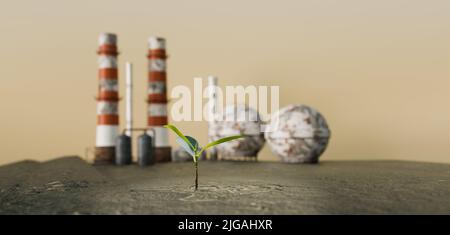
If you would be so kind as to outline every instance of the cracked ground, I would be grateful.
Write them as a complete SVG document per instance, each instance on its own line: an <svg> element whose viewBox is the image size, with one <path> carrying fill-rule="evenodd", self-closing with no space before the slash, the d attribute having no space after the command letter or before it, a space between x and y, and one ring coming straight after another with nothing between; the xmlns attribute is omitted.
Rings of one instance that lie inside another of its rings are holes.
<svg viewBox="0 0 450 235"><path fill-rule="evenodd" d="M192 163L164 163L142 168L136 165L122 166L92 166L78 157L64 157L46 162L23 161L0 167L0 214L446 214L450 213L450 164L424 163L400 161L324 161L317 165L295 164L286 164L274 162L205 161L199 162L199 190L193 191L194 171Z"/></svg>

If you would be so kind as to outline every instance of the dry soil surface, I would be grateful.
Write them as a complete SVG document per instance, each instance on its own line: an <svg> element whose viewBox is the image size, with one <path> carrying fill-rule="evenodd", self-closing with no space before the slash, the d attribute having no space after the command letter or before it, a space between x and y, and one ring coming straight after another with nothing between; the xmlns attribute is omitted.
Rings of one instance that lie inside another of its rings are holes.
<svg viewBox="0 0 450 235"><path fill-rule="evenodd" d="M199 163L199 191L193 191L194 171L192 163L165 163L143 168L135 165L123 166L91 166L78 157L65 157L43 163L26 161L0 166L0 214L412 214L450 214L450 164L423 163L398 161L324 161L316 165L273 163L275 162L259 162L203 161Z"/></svg>

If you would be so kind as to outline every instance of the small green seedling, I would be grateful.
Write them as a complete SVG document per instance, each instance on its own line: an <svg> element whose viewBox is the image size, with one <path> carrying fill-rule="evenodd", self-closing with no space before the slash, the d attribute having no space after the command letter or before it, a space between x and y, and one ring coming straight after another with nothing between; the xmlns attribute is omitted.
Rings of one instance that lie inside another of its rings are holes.
<svg viewBox="0 0 450 235"><path fill-rule="evenodd" d="M198 159L205 150L216 145L233 140L244 137L245 136L239 135L231 136L219 139L208 144L204 147L203 148L199 147L198 141L192 137L190 136L186 136L179 131L175 126L169 124L164 126L165 127L170 129L175 132L178 136L176 140L177 143L186 151L193 157L193 160L195 168L195 190L199 189L198 188Z"/></svg>

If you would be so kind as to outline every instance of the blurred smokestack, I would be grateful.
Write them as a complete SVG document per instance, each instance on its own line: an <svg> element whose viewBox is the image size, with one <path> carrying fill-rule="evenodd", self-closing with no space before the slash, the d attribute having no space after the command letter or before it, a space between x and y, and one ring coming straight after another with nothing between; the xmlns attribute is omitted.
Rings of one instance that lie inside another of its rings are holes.
<svg viewBox="0 0 450 235"><path fill-rule="evenodd" d="M153 128L155 132L155 162L166 162L171 160L171 148L168 141L168 129L162 126L168 124L167 109L167 96L166 92L167 88L166 81L166 57L167 59L166 50L165 39L157 37L149 37L149 49L148 56L149 62L148 85L148 128Z"/></svg>
<svg viewBox="0 0 450 235"><path fill-rule="evenodd" d="M214 127L216 124L216 120L215 120L217 113L217 109L218 101L217 94L218 78L214 76L208 76L208 94L209 98L208 105L209 103L208 112L209 117L208 128L208 138L209 142L211 142L215 140L213 137L213 133ZM218 156L216 147L213 147L209 149L209 159L212 160L217 160Z"/></svg>
<svg viewBox="0 0 450 235"><path fill-rule="evenodd" d="M132 65L129 61L126 64L126 130L127 128L126 135L127 135L131 137L131 130L133 125L132 108L132 95L133 90L132 79L133 81L132 74Z"/></svg>
<svg viewBox="0 0 450 235"><path fill-rule="evenodd" d="M115 158L115 141L119 133L118 128L119 123L118 106L118 80L117 57L118 53L117 48L117 37L115 34L107 33L102 33L99 37L98 61L99 69L99 81L97 101L97 119L96 142L95 156L94 163L97 164L113 163Z"/></svg>

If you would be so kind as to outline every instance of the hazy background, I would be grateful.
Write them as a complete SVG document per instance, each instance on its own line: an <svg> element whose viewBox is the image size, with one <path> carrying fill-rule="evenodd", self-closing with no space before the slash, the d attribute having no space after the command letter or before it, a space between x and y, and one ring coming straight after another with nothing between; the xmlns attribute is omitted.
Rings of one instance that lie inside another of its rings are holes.
<svg viewBox="0 0 450 235"><path fill-rule="evenodd" d="M392 159L449 162L450 118L450 1L415 1L409 0L363 1L359 0L345 1L263 1L259 0L245 1L149 1L46 1L0 0L0 19L0 164L26 159L44 160L65 155L84 155L85 147L92 147L95 143L97 75L97 39L100 32L113 32L119 34L120 94L124 98L124 62L134 62L135 86L135 126L145 126L146 122L147 52L147 38L152 35L167 37L169 88L181 84L193 87L193 77L213 74L218 76L220 85L280 85L281 107L292 103L305 104L315 107L325 116L332 131L332 138L322 160L357 159ZM206 123L187 123L176 123L185 133L195 133L204 144L206 140ZM267 160L277 160L266 145L260 157ZM124 123L124 102L120 102L122 127Z"/></svg>

